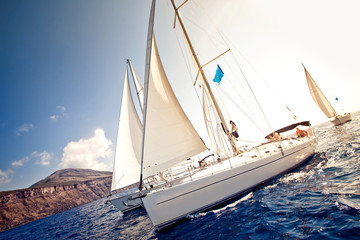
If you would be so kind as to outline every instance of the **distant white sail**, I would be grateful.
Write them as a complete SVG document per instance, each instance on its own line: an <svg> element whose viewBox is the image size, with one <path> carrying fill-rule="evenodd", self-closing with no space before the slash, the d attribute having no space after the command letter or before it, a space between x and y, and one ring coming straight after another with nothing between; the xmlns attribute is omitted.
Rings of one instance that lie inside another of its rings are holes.
<svg viewBox="0 0 360 240"><path fill-rule="evenodd" d="M154 35L152 37L149 80L148 84L145 81L145 88L148 87L145 99L146 112L145 127L145 136L143 146L143 176L146 177L156 174L207 149L200 137L185 114L178 101L171 87L164 70L161 61L155 41Z"/></svg>
<svg viewBox="0 0 360 240"><path fill-rule="evenodd" d="M308 86L310 91L310 93L313 99L318 106L328 118L329 118L333 117L337 115L336 111L334 109L313 79L303 64Z"/></svg>
<svg viewBox="0 0 360 240"><path fill-rule="evenodd" d="M128 72L126 71L125 79L124 83L122 100L120 118L119 122L117 139L113 171L111 191L130 185L139 181L140 169L141 146L142 132L142 125L137 114L130 91L128 76Z"/></svg>

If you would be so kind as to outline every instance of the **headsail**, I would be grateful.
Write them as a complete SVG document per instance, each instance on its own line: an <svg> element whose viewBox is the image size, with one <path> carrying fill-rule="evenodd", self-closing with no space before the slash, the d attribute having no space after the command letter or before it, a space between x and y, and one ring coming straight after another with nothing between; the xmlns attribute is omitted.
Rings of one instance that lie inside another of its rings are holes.
<svg viewBox="0 0 360 240"><path fill-rule="evenodd" d="M114 163L111 190L112 191L131 184L135 183L139 180L140 168L141 147L142 129L142 125L137 114L130 91L128 76L128 72L126 71L125 79L124 83L122 100L120 118L119 122L117 140Z"/></svg>
<svg viewBox="0 0 360 240"><path fill-rule="evenodd" d="M307 81L310 92L311 95L313 99L318 106L328 118L330 118L336 116L337 114L336 112L325 96L320 89L311 76L307 70L304 65L303 65Z"/></svg>

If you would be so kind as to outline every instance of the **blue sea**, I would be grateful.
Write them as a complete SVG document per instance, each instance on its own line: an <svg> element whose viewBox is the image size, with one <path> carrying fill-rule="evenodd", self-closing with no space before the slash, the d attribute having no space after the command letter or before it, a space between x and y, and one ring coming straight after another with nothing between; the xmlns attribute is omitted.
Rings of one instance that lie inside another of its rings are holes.
<svg viewBox="0 0 360 240"><path fill-rule="evenodd" d="M177 225L162 232L154 232L152 225L144 209L139 209L124 215L110 204L105 204L106 199L102 199L22 226L0 233L0 239L152 239L321 239L360 239L360 131L359 116L354 116L354 120L341 126L335 127L331 125L316 127L316 132L319 137L319 143L315 156L303 165L289 173L278 177L227 204L207 212L192 215Z"/></svg>

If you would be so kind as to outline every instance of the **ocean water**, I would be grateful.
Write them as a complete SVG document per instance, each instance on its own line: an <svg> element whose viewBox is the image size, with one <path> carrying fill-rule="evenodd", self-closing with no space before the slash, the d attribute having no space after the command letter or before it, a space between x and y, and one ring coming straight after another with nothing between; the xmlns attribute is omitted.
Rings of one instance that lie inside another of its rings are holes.
<svg viewBox="0 0 360 240"><path fill-rule="evenodd" d="M360 131L359 116L354 116L354 120L339 127L325 126L316 128L316 132L319 137L319 144L314 157L303 165L291 172L276 178L231 202L216 209L203 213L192 215L174 227L161 232L154 232L152 225L144 209L139 209L124 215L110 204L105 204L106 199L102 199L4 232L0 234L0 239L139 239L321 239L360 239Z"/></svg>

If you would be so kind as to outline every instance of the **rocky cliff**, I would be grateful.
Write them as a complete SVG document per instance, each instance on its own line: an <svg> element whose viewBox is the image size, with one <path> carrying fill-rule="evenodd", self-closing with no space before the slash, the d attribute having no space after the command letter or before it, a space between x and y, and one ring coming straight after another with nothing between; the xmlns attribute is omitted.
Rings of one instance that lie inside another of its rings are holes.
<svg viewBox="0 0 360 240"><path fill-rule="evenodd" d="M90 170L68 169L58 171L27 189L17 190L4 193L0 193L0 232L45 217L68 210L75 207L107 196L110 190L111 182L111 172L102 172Z"/></svg>

